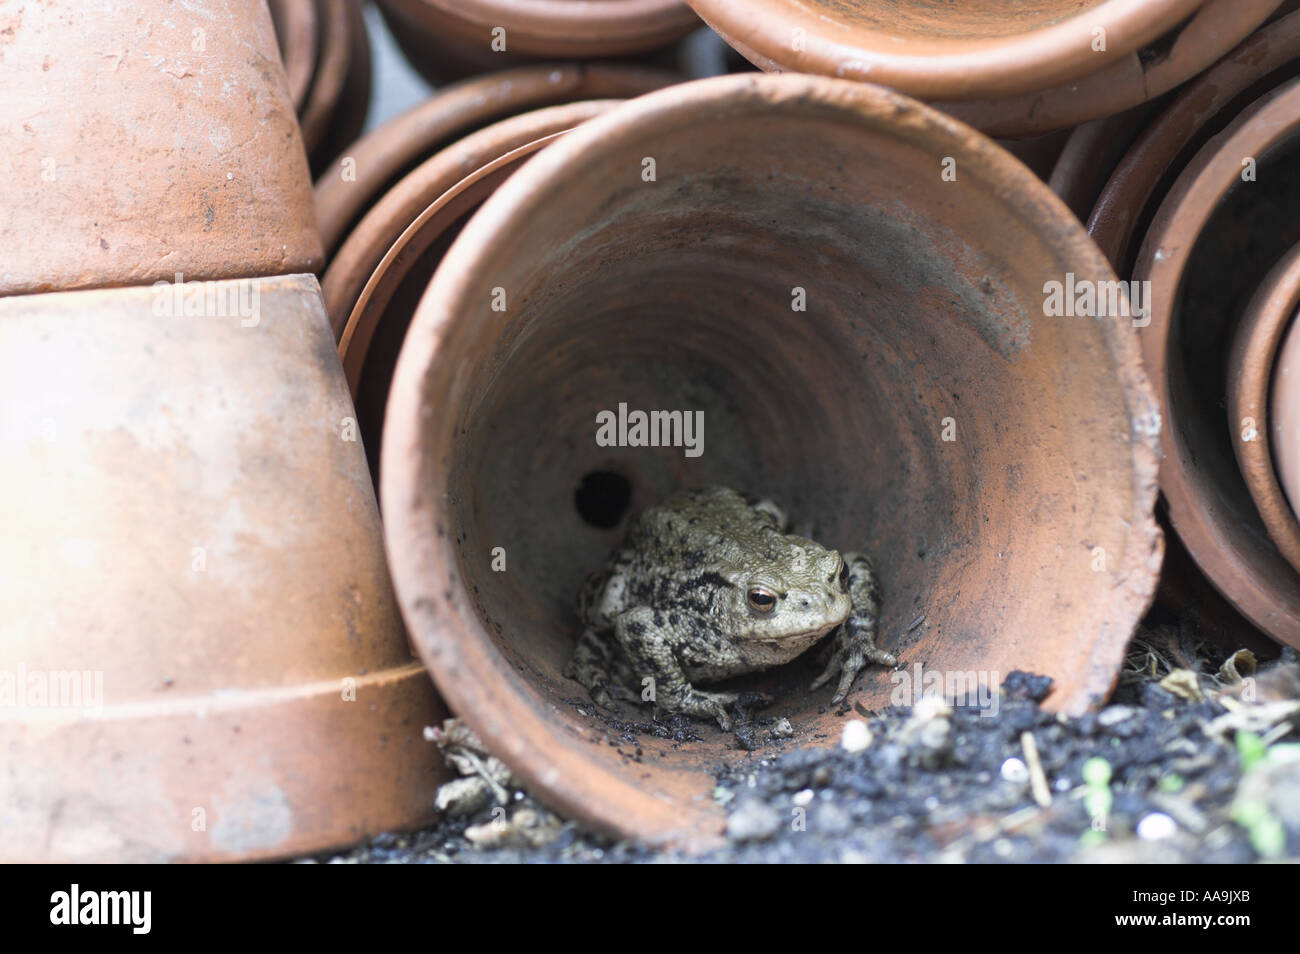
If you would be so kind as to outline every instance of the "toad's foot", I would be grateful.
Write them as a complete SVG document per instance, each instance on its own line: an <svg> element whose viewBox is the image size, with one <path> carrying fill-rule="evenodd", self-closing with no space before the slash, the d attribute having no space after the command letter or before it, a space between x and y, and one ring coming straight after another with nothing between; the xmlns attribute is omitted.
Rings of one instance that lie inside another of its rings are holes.
<svg viewBox="0 0 1300 954"><path fill-rule="evenodd" d="M845 553L844 559L849 571L848 586L853 606L848 619L837 629L826 669L812 684L812 689L817 690L839 672L840 678L832 703L838 703L845 698L858 674L869 662L893 668L898 665L895 655L875 647L877 619L880 608L879 589L869 560L860 553Z"/></svg>
<svg viewBox="0 0 1300 954"><path fill-rule="evenodd" d="M825 670L813 682L811 688L815 690L826 684L836 673L840 675L838 686L832 698L832 703L838 703L846 697L860 671L870 662L891 668L897 667L897 658L892 654L874 646L874 625L868 633L862 633L850 618L836 632L835 643Z"/></svg>
<svg viewBox="0 0 1300 954"><path fill-rule="evenodd" d="M723 731L730 731L729 708L735 704L738 698L737 693L711 692L696 690L688 685L673 692L665 698L662 693L657 703L669 711L702 717L713 717Z"/></svg>

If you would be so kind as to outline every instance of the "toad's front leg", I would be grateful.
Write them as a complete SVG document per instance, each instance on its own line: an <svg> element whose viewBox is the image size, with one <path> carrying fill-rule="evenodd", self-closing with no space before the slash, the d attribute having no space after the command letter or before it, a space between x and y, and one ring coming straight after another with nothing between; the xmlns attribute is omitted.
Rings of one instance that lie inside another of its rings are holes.
<svg viewBox="0 0 1300 954"><path fill-rule="evenodd" d="M653 701L668 711L716 719L724 732L730 728L727 710L738 698L736 693L707 692L695 689L687 679L675 652L672 633L655 622L655 612L648 607L636 607L625 611L616 618L614 627L615 637L630 663L634 679L644 685L647 677L653 680Z"/></svg>
<svg viewBox="0 0 1300 954"><path fill-rule="evenodd" d="M879 587L869 559L861 553L844 553L843 558L849 570L848 587L852 603L850 615L835 632L833 645L826 669L812 684L812 689L818 689L838 673L840 678L832 703L838 703L847 695L858 673L869 662L891 667L898 665L893 655L876 647L875 642L880 603Z"/></svg>

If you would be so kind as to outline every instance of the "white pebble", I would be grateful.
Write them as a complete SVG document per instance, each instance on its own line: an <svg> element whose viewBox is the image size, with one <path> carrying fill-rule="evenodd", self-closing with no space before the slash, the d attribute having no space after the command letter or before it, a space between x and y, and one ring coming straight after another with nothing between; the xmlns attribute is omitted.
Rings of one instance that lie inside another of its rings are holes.
<svg viewBox="0 0 1300 954"><path fill-rule="evenodd" d="M913 707L912 718L919 721L927 721L951 716L952 710L950 706L942 696L934 694L926 694Z"/></svg>
<svg viewBox="0 0 1300 954"><path fill-rule="evenodd" d="M1028 781L1029 777L1029 772L1027 767L1023 761L1018 758L1013 757L1007 759L1001 766L1001 775L1005 780L1016 783L1022 783Z"/></svg>
<svg viewBox="0 0 1300 954"><path fill-rule="evenodd" d="M796 806L806 806L814 799L814 791L810 789L805 789L793 795L793 801Z"/></svg>
<svg viewBox="0 0 1300 954"><path fill-rule="evenodd" d="M1140 820L1136 830L1139 837L1144 840L1153 841L1167 838L1175 834L1177 830L1177 826L1173 818L1164 813L1156 812L1147 815Z"/></svg>
<svg viewBox="0 0 1300 954"><path fill-rule="evenodd" d="M869 726L862 720L853 719L846 722L842 730L841 743L842 748L851 753L857 753L866 750L872 743L873 735Z"/></svg>

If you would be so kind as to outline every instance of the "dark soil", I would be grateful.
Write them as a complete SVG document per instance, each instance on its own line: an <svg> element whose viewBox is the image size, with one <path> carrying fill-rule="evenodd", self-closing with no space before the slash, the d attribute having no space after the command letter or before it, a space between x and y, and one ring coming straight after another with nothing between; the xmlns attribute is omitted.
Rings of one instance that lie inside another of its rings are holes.
<svg viewBox="0 0 1300 954"><path fill-rule="evenodd" d="M696 857L603 838L556 818L517 788L496 818L544 823L491 848L466 837L466 831L493 820L493 808L413 834L385 835L347 853L315 860L337 863L774 862L1066 862L1070 861L1253 862L1264 856L1300 858L1300 762L1259 761L1250 752L1298 739L1294 725L1261 723L1257 712L1243 737L1222 721L1242 721L1241 706L1229 693L1217 701L1216 659L1196 662L1206 699L1183 699L1156 684L1176 663L1139 639L1112 703L1102 711L1071 719L1039 709L1051 680L1022 673L1007 675L995 714L971 707L939 708L938 714L900 707L864 718L873 738L867 748L853 753L842 747L798 749L770 759L753 752L719 775L715 798L729 809L728 840L723 848ZM1297 682L1292 652L1259 680L1280 700ZM1246 773L1252 799L1266 806L1249 831L1234 819L1233 804ZM1088 796L1084 763L1104 759L1110 782L1091 786L1109 792L1109 812L1098 814L1106 794ZM1045 783L1035 800L1024 734L1031 733ZM689 724L635 724L638 732L689 733Z"/></svg>

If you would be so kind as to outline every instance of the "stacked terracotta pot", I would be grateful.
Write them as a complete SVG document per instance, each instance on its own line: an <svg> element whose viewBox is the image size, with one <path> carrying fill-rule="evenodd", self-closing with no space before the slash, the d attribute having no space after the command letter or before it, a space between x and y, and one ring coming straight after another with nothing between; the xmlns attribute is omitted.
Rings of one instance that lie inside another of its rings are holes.
<svg viewBox="0 0 1300 954"><path fill-rule="evenodd" d="M1205 575L1231 604L1272 638L1300 647L1300 528L1294 512L1300 496L1295 464L1294 348L1287 343L1300 298L1298 271L1300 204L1289 173L1300 128L1300 12L1275 17L1201 75L1154 107L1082 126L1070 135L1051 182L1088 224L1089 232L1123 277L1134 279L1150 303L1149 325L1141 330L1145 362L1157 387L1164 427L1161 484L1170 522Z"/></svg>
<svg viewBox="0 0 1300 954"><path fill-rule="evenodd" d="M0 856L7 860L135 861L257 858L315 851L428 819L440 767L421 731L444 715L422 667L410 657L384 559L375 497L314 270L322 260L306 157L266 6L255 0L213 0L200 6L157 2L119 7L28 4L6 26L0 121L10 138L0 157L0 443L0 608Z"/></svg>

